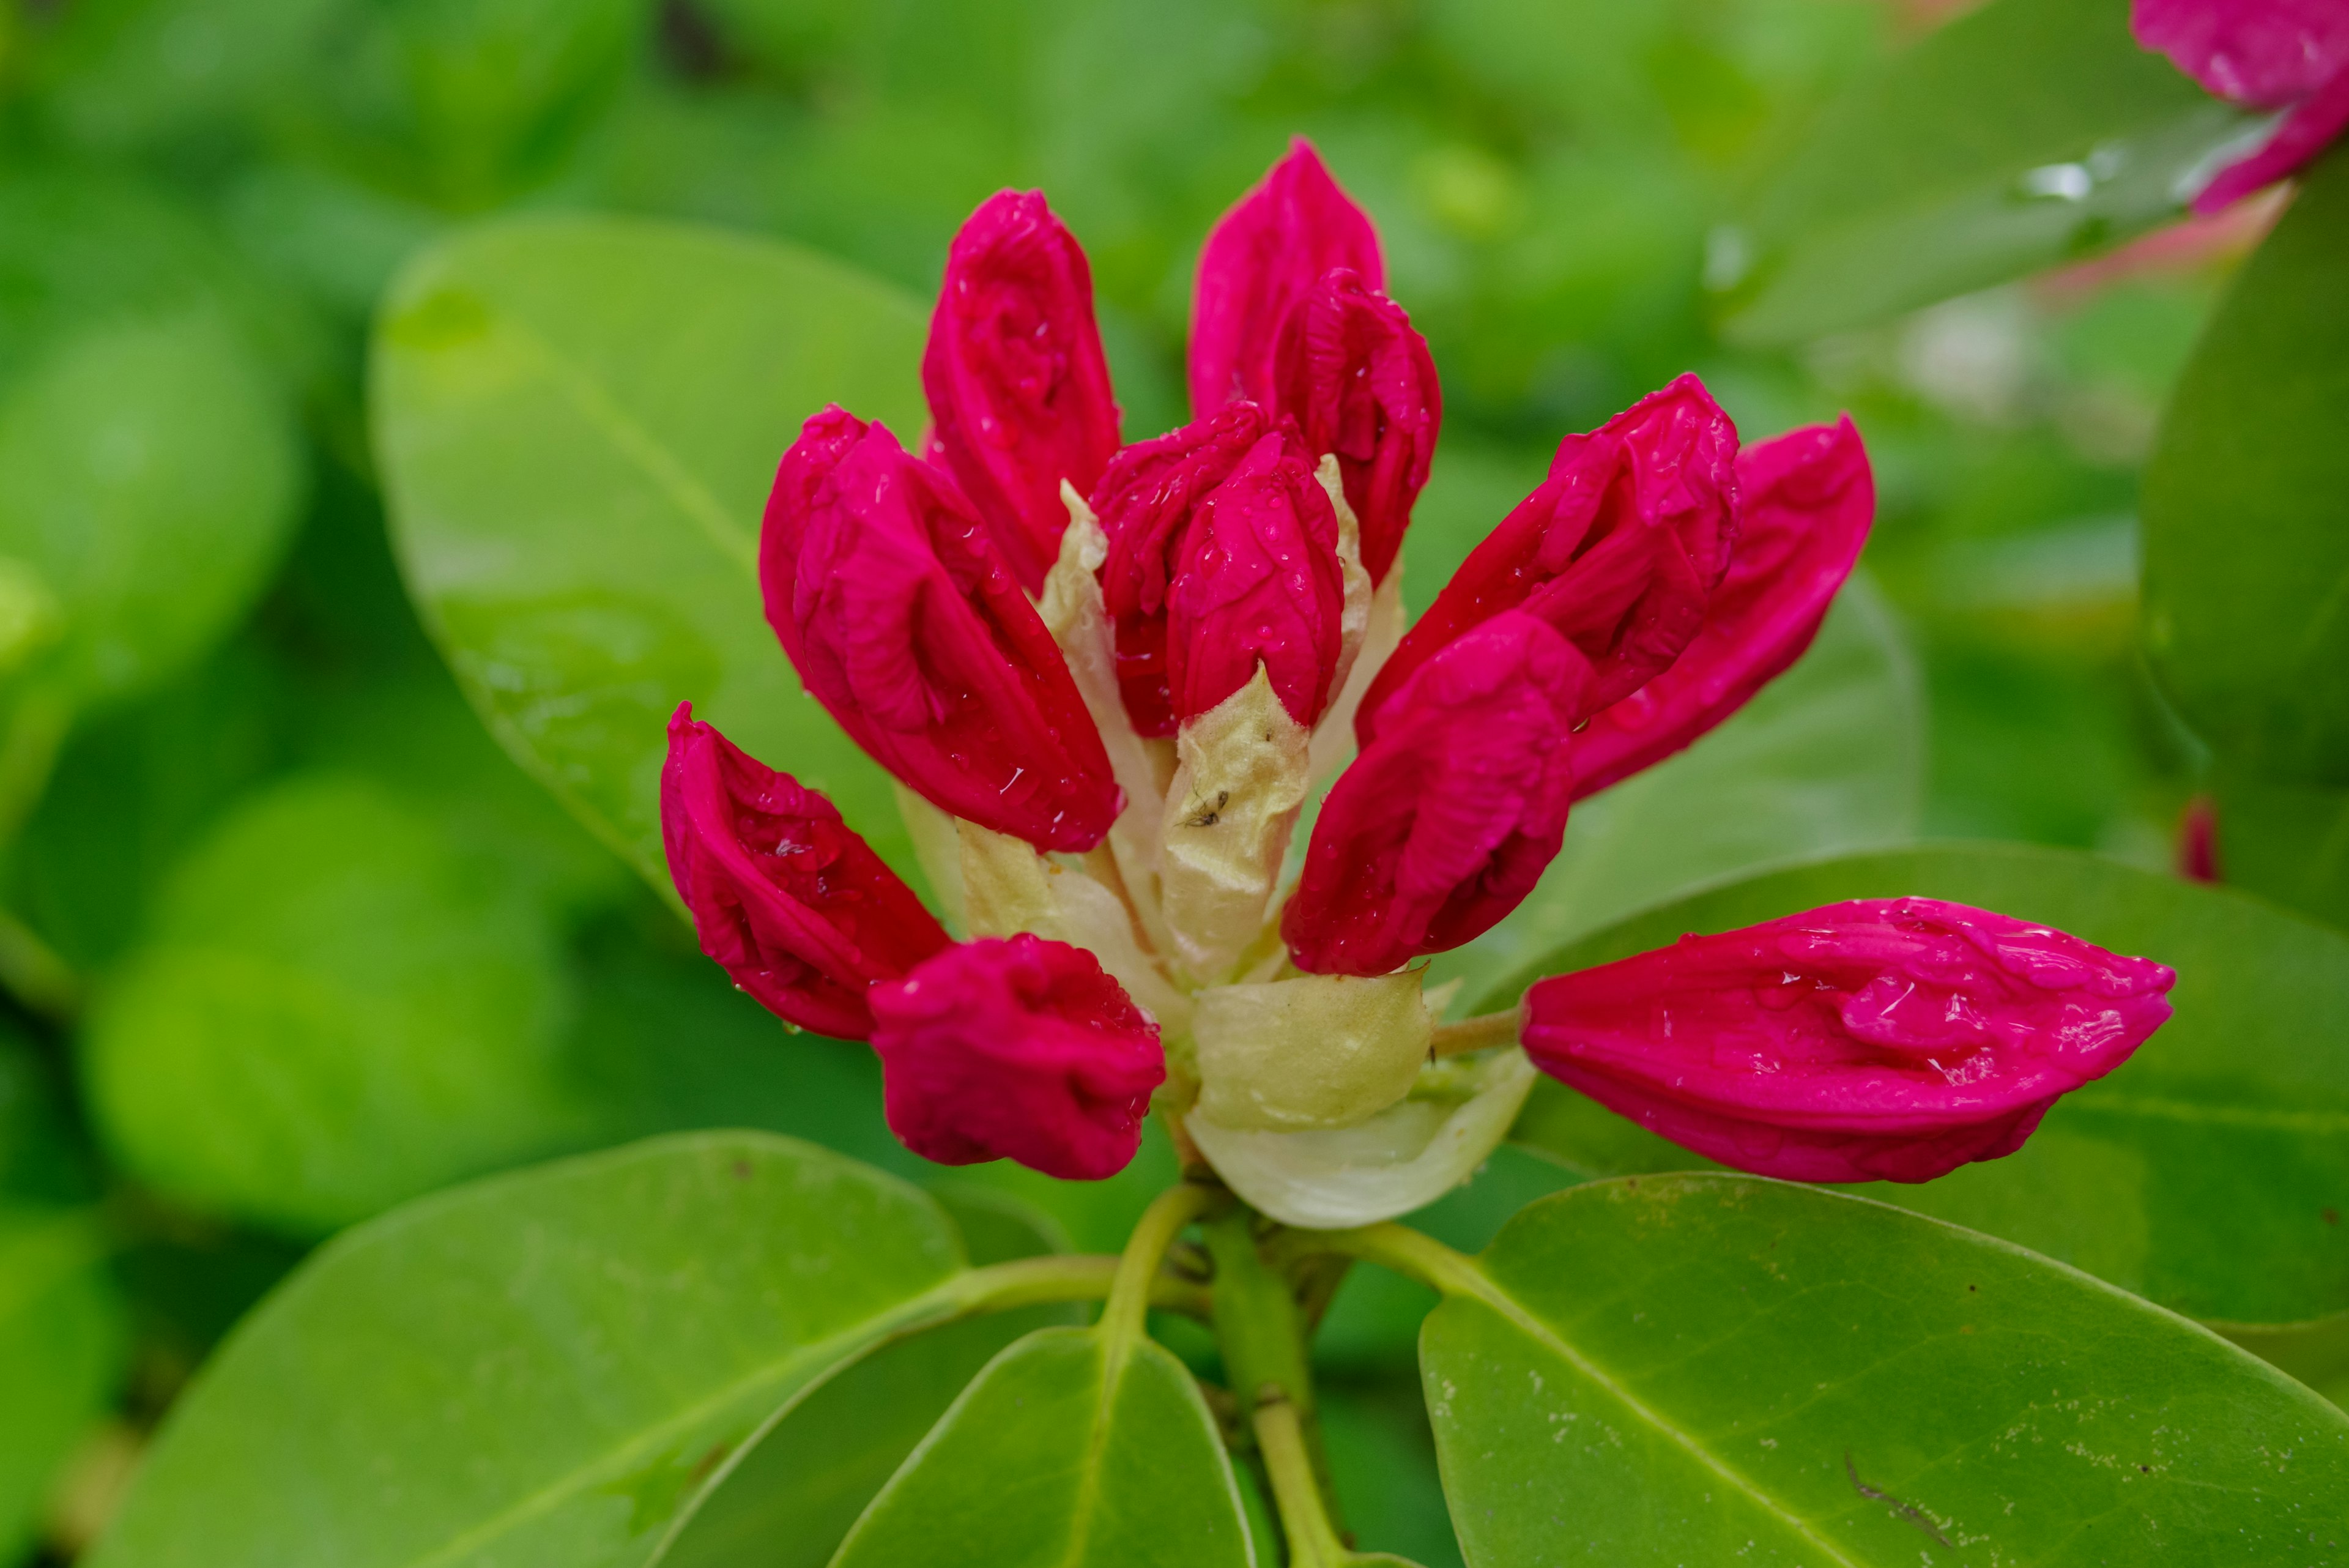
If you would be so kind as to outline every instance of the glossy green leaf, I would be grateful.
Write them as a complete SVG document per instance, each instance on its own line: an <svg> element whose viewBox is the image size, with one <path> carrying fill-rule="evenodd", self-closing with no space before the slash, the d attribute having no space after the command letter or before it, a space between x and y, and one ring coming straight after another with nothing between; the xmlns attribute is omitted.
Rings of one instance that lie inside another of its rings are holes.
<svg viewBox="0 0 2349 1568"><path fill-rule="evenodd" d="M0 1209L0 1560L10 1561L28 1543L36 1515L62 1461L108 1407L124 1360L126 1338L122 1310L106 1269L104 1241L90 1214L16 1206Z"/></svg>
<svg viewBox="0 0 2349 1568"><path fill-rule="evenodd" d="M2243 1324L2292 1324L2349 1311L2349 937L2239 893L2136 870L2083 854L2017 846L1951 846L1835 859L1757 877L1642 915L1551 956L1539 970L1557 973L1668 944L1683 932L1729 929L1845 898L1923 895L1962 902L2064 929L2117 951L2154 957L2177 970L2173 1018L2119 1069L2059 1101L2021 1152L1917 1186L1871 1186L1872 1195L2009 1239L2198 1318ZM1546 1084L1516 1130L1520 1138L1590 1174L1685 1168L1704 1163L1559 1086Z"/></svg>
<svg viewBox="0 0 2349 1568"><path fill-rule="evenodd" d="M1679 893L1767 863L1905 841L1917 828L1924 774L1923 710L1913 659L1878 593L1862 577L1845 590L1808 653L1733 718L1689 749L1575 806L1561 853L1523 904L1485 937L1431 963L1430 983L1462 978L1466 1002L1546 951Z"/></svg>
<svg viewBox="0 0 2349 1568"><path fill-rule="evenodd" d="M2349 1543L2349 1416L2213 1334L2097 1282L1993 1239L1820 1189L1738 1178L1688 1175L1591 1184L1544 1200L1519 1215L1474 1266L1486 1285L1446 1299L1424 1329L1422 1367L1448 1493L1471 1568L1558 1562L1866 1565L2340 1563Z"/></svg>
<svg viewBox="0 0 2349 1568"><path fill-rule="evenodd" d="M2349 158L2336 151L2312 172L2289 211L2241 273L2207 330L2169 404L2145 483L2145 641L2157 675L2184 716L2230 761L2282 781L2349 785L2349 446L2339 436L2349 418L2349 290L2343 286L2341 259L2349 244Z"/></svg>
<svg viewBox="0 0 2349 1568"><path fill-rule="evenodd" d="M554 1054L571 1002L553 930L543 911L502 861L465 856L430 820L370 780L312 774L287 780L242 805L191 854L166 888L151 937L110 982L83 1036L84 1073L107 1140L142 1178L188 1201L303 1232L329 1229L439 1186L577 1139L586 1121L557 1072Z"/></svg>
<svg viewBox="0 0 2349 1568"><path fill-rule="evenodd" d="M1049 1328L1035 1332L1006 1351L969 1386L859 1520L833 1561L841 1568L1209 1568L1256 1563L1229 1458L1189 1371L1172 1354L1145 1337L1124 1343L1094 1329Z"/></svg>
<svg viewBox="0 0 2349 1568"><path fill-rule="evenodd" d="M760 518L775 464L805 418L834 400L914 440L924 419L916 378L924 320L913 300L802 249L706 231L614 219L564 218L475 228L430 251L406 272L385 306L375 347L374 419L396 542L419 607L471 699L508 750L661 889L669 885L657 834L657 779L670 712L684 700L755 756L828 793L853 824L904 870L913 860L883 774L802 692L762 617L754 571Z"/></svg>
<svg viewBox="0 0 2349 1568"><path fill-rule="evenodd" d="M2127 8L2106 0L1998 0L1939 29L1855 85L1824 110L1806 140L1764 182L1739 223L1714 234L1709 281L1730 289L1728 331L1748 343L1789 344L1866 323L2097 251L2178 215L2224 149L2251 124L2129 36Z"/></svg>
<svg viewBox="0 0 2349 1568"><path fill-rule="evenodd" d="M933 1202L904 1184L809 1145L752 1133L701 1133L665 1138L499 1178L419 1201L331 1242L240 1327L174 1412L96 1554L92 1568L196 1565L485 1568L490 1564L595 1568L645 1563L671 1521L741 1440L799 1390L891 1333L941 1314L933 1292L962 1265L953 1226Z"/></svg>

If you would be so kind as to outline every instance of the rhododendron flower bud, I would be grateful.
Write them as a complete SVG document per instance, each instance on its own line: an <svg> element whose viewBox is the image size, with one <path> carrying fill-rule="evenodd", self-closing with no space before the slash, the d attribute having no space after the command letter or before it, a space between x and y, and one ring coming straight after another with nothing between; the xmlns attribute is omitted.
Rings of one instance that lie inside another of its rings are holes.
<svg viewBox="0 0 2349 1568"><path fill-rule="evenodd" d="M1847 417L1833 425L1806 427L1743 450L1737 459L1738 524L1733 564L1711 595L1702 627L1675 661L1641 688L1598 713L1576 740L1577 798L1604 788L1687 746L1736 711L1806 650L1866 542L1874 514L1874 486L1865 446Z"/></svg>
<svg viewBox="0 0 2349 1568"><path fill-rule="evenodd" d="M1521 609L1560 631L1591 663L1593 674L1579 719L1628 695L1670 666L1703 625L1708 597L1728 566L1733 543L1735 428L1693 375L1685 375L1590 433L1562 441L1546 481L1477 546L1402 642L1364 696L1355 724L1366 747L1383 725L1385 706L1417 669L1467 629L1505 610Z"/></svg>
<svg viewBox="0 0 2349 1568"><path fill-rule="evenodd" d="M901 981L874 989L874 1045L885 1066L885 1114L893 1131L914 1152L939 1163L957 1165L1004 1158L1064 1179L1099 1179L1117 1173L1134 1157L1152 1092L1165 1077L1158 1029L1085 950L1029 935L952 946Z"/></svg>
<svg viewBox="0 0 2349 1568"><path fill-rule="evenodd" d="M1309 452L1337 456L1345 495L1361 524L1362 563L1374 585L1384 580L1400 548L1416 497L1426 483L1441 422L1441 395L1432 356L1402 309L1348 269L1339 268L1319 279L1288 317L1277 348L1273 407L1298 422Z"/></svg>
<svg viewBox="0 0 2349 1568"><path fill-rule="evenodd" d="M1104 605L1114 624L1118 682L1124 708L1136 732L1146 736L1170 736L1178 728L1170 685L1167 621L1172 587L1187 553L1189 528L1197 508L1274 427L1261 405L1240 401L1160 438L1127 446L1115 456L1092 495L1091 505L1108 541L1102 578Z"/></svg>
<svg viewBox="0 0 2349 1568"><path fill-rule="evenodd" d="M1392 700L1379 735L1340 776L1323 803L1281 930L1299 968L1309 972L1368 975L1388 972L1414 957L1456 947L1488 929L1525 898L1559 848L1573 788L1568 732L1591 676L1588 664L1566 639L1530 615L1506 611L1463 634L1421 668Z"/></svg>
<svg viewBox="0 0 2349 1568"><path fill-rule="evenodd" d="M2336 0L2135 0L2133 32L2143 47L2162 53L2214 95L2261 109L2288 111L2264 145L2222 170L2195 196L2195 211L2209 213L2299 171L2349 128L2349 8Z"/></svg>
<svg viewBox="0 0 2349 1568"><path fill-rule="evenodd" d="M1338 554L1338 522L1330 498L1288 434L1275 431L1259 438L1231 472L1199 503L1183 541L1181 563L1167 598L1167 673L1172 712L1179 724L1208 711L1248 683L1260 661L1287 711L1301 725L1312 726L1329 700L1340 655L1345 592Z"/></svg>
<svg viewBox="0 0 2349 1568"><path fill-rule="evenodd" d="M1060 490L1065 480L1081 495L1092 488L1119 443L1119 417L1095 319L1089 270L1082 251L1039 193L1004 191L982 202L953 241L922 367L938 449L947 467L989 527L1022 587L1036 591L1054 559L1067 515Z"/></svg>
<svg viewBox="0 0 2349 1568"><path fill-rule="evenodd" d="M1189 352L1189 383L1194 416L1204 416L1239 398L1271 403L1278 334L1295 305L1333 267L1350 268L1370 290L1384 286L1377 236L1369 218L1338 186L1309 142L1300 138L1258 184L1226 214L1206 240L1196 269Z"/></svg>
<svg viewBox="0 0 2349 1568"><path fill-rule="evenodd" d="M1099 733L1055 644L975 514L947 476L905 452L885 426L865 424L834 407L812 418L782 461L766 514L760 569L768 618L809 691L867 753L941 809L1050 850L1080 851L1100 843L1122 801Z"/></svg>
<svg viewBox="0 0 2349 1568"><path fill-rule="evenodd" d="M1849 901L1718 935L1684 937L1673 946L1536 984L1526 996L1524 1046L1537 1066L1590 1097L1692 1151L1755 1174L1807 1181L1929 1180L1969 1161L1999 1158L2018 1148L2057 1097L2115 1069L2168 1017L2173 971L2149 960L2119 956L2067 934L1993 913L1925 898Z"/></svg>
<svg viewBox="0 0 2349 1568"><path fill-rule="evenodd" d="M829 800L742 753L710 725L695 721L687 703L672 718L660 792L663 835L671 877L696 925L702 949L761 1004L794 1024L842 1038L865 1038L874 1027L866 996L873 981L894 981L949 944L947 937L910 890L843 821Z"/></svg>

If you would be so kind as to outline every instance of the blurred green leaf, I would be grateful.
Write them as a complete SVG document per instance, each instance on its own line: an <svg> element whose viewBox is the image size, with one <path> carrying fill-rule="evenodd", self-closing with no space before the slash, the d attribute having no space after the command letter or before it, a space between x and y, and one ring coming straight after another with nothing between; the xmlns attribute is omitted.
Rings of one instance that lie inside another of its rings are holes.
<svg viewBox="0 0 2349 1568"><path fill-rule="evenodd" d="M2156 674L2186 719L2228 759L2283 782L2349 784L2349 445L2340 436L2349 419L2349 289L2343 286L2341 258L2349 248L2349 156L2336 151L2311 173L2292 206L2241 273L2206 332L2168 410L2146 481L2145 640Z"/></svg>
<svg viewBox="0 0 2349 1568"><path fill-rule="evenodd" d="M1733 718L1686 751L1577 805L1560 854L1520 908L1485 936L1432 962L1431 982L1464 978L1463 1004L1508 1005L1491 993L1494 982L1565 942L1694 887L1770 862L1899 842L1913 835L1920 807L1924 763L1922 702L1910 655L1880 597L1863 577L1846 588L1808 653Z"/></svg>
<svg viewBox="0 0 2349 1568"><path fill-rule="evenodd" d="M431 822L378 784L351 775L296 775L244 802L194 850L166 888L150 937L107 986L82 1040L84 1074L97 1116L114 1151L146 1179L186 1201L300 1231L329 1230L448 1181L578 1139L586 1117L560 1076L555 1052L571 1000L551 929L538 905L499 860L462 857Z"/></svg>
<svg viewBox="0 0 2349 1568"><path fill-rule="evenodd" d="M1319 1418L1343 1522L1365 1546L1399 1550L1427 1568L1452 1568L1462 1561L1439 1481L1426 1406L1413 1377L1406 1376L1377 1383L1324 1383L1316 1390ZM1431 1303L1423 1307L1413 1324L1424 1318Z"/></svg>
<svg viewBox="0 0 2349 1568"><path fill-rule="evenodd" d="M905 1185L807 1145L752 1133L709 1133L666 1138L497 1179L423 1200L338 1240L311 1260L235 1333L176 1412L91 1561L92 1565L333 1563L344 1568L536 1563L593 1568L645 1563L668 1522L767 1416L833 1367L938 1312L920 1298L960 1269L963 1251L945 1213Z"/></svg>
<svg viewBox="0 0 2349 1568"><path fill-rule="evenodd" d="M1191 1375L1173 1355L1145 1336L1126 1342L1099 1329L1040 1329L1004 1352L971 1385L857 1521L834 1559L839 1568L900 1568L915 1562L938 1568L1233 1568L1256 1563L1229 1457Z"/></svg>
<svg viewBox="0 0 2349 1568"><path fill-rule="evenodd" d="M2222 765L2216 776L2217 845L2222 880L2338 927L2349 928L2349 790L2316 785L2277 784L2251 772Z"/></svg>
<svg viewBox="0 0 2349 1568"><path fill-rule="evenodd" d="M1899 1210L1789 1184L1690 1174L1592 1184L1542 1201L1520 1215L1475 1265L1486 1288L1449 1297L1425 1328L1422 1367L1448 1493L1471 1565L1554 1561L1883 1564L1992 1560L2060 1565L2147 1561L2337 1561L2338 1521L2349 1509L2349 1417L2278 1372L2173 1315L2016 1248Z"/></svg>
<svg viewBox="0 0 2349 1568"><path fill-rule="evenodd" d="M913 859L884 775L802 691L761 613L754 569L760 518L774 465L805 418L835 400L914 441L923 420L917 377L923 319L913 301L807 251L705 231L612 219L563 219L477 228L429 253L408 272L385 307L376 345L375 419L397 544L419 605L471 698L514 756L663 892L669 888L657 823L657 783L669 713L685 700L750 753L828 794L859 831L904 872Z"/></svg>
<svg viewBox="0 0 2349 1568"><path fill-rule="evenodd" d="M11 1561L29 1543L37 1515L61 1462L106 1410L121 1371L126 1345L121 1307L105 1267L105 1245L92 1216L61 1210L0 1207L0 1386L5 1419L0 1419L0 1561Z"/></svg>
<svg viewBox="0 0 2349 1568"><path fill-rule="evenodd" d="M2063 929L2116 951L2150 956L2177 969L2173 1017L2120 1069L2060 1100L2022 1151L1917 1186L1870 1186L1870 1195L2012 1240L2199 1319L2244 1324L2297 1324L2349 1310L2349 938L2235 893L2140 871L2084 855L2020 846L1952 846L1833 859L1760 876L1637 917L1553 954L1524 978L1581 968L1666 945L1686 931L1718 932L1847 898L1926 896L1969 904ZM1686 1168L1707 1163L1560 1086L1544 1082L1515 1131L1518 1138L1590 1175Z"/></svg>
<svg viewBox="0 0 2349 1568"><path fill-rule="evenodd" d="M1739 223L1714 235L1708 280L1729 293L1728 331L1744 343L1785 345L1860 325L2101 250L2178 215L2219 158L2255 123L2134 42L2125 7L2101 0L1998 0L1942 27L1856 84L1823 111L1806 141L1762 184Z"/></svg>

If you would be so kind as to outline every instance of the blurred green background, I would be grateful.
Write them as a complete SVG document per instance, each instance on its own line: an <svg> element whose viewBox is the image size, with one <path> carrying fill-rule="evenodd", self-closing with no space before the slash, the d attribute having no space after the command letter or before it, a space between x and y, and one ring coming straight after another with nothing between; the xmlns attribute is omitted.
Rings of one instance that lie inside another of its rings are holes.
<svg viewBox="0 0 2349 1568"><path fill-rule="evenodd" d="M93 1535L143 1437L234 1316L326 1233L453 1179L673 1127L766 1125L913 1173L879 1123L875 1072L863 1051L782 1034L694 953L689 932L491 742L419 629L388 551L365 419L364 351L374 303L406 257L456 226L494 213L595 209L677 217L799 240L926 296L956 225L991 190L1039 185L1089 250L1129 437L1178 423L1190 267L1206 226L1300 132L1380 223L1393 293L1429 337L1445 385L1446 430L1408 556L1413 607L1539 474L1553 445L1685 369L1698 370L1751 439L1850 409L1874 453L1882 507L1866 561L1915 650L1929 720L1923 833L2080 846L2159 869L2207 763L2136 656L2137 488L2158 409L2261 213L1785 350L1733 348L1713 324L1739 239L1729 216L1837 91L1936 20L1885 0L0 0L0 1555L64 1562ZM1340 1489L1365 1538L1433 1563L1453 1560L1407 1348L1339 1323L1326 1346ZM1035 1197L1082 1246L1114 1246L1132 1198L1172 1165L1154 1147L1133 1182L1076 1195L1002 1171L968 1177ZM1467 1238L1559 1178L1510 1158L1452 1205Z"/></svg>

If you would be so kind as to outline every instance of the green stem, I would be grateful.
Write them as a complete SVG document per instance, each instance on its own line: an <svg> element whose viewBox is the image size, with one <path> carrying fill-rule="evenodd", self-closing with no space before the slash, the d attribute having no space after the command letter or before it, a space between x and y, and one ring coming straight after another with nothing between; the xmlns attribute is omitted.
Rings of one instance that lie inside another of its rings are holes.
<svg viewBox="0 0 2349 1568"><path fill-rule="evenodd" d="M1237 1207L1206 1227L1206 1245L1216 1266L1212 1315L1229 1384L1245 1426L1257 1427L1262 1409L1278 1406L1296 1430L1310 1510L1327 1524L1334 1503L1328 1463L1320 1441L1304 1330L1294 1292L1287 1278L1268 1265L1255 1234L1256 1214ZM1282 1480L1268 1451L1265 1456L1284 1521L1291 1509L1309 1506L1307 1498L1281 1498Z"/></svg>
<svg viewBox="0 0 2349 1568"><path fill-rule="evenodd" d="M1161 1262L1181 1231L1225 1196L1219 1189L1185 1181L1160 1194L1146 1210L1116 1263L1100 1327L1112 1348L1113 1362L1143 1335L1146 1313L1162 1275Z"/></svg>
<svg viewBox="0 0 2349 1568"><path fill-rule="evenodd" d="M1340 1568L1354 1560L1328 1511L1304 1427L1295 1406L1268 1388L1257 1405L1253 1421L1257 1445L1271 1483L1276 1508L1288 1545L1289 1568Z"/></svg>
<svg viewBox="0 0 2349 1568"><path fill-rule="evenodd" d="M1524 1023L1522 1007L1506 1010L1435 1027L1429 1052L1433 1058L1469 1053L1517 1043Z"/></svg>
<svg viewBox="0 0 2349 1568"><path fill-rule="evenodd" d="M1493 1294L1489 1282L1474 1260L1407 1226L1391 1221L1348 1231L1288 1231L1278 1239L1283 1256L1298 1260L1332 1254L1371 1262L1423 1282L1447 1295L1488 1298Z"/></svg>
<svg viewBox="0 0 2349 1568"><path fill-rule="evenodd" d="M1112 1295L1122 1259L1102 1254L1039 1256L975 1268L955 1277L938 1291L938 1304L954 1316L1013 1310L1032 1305L1102 1300ZM1197 1283L1164 1270L1147 1282L1145 1307L1156 1307L1206 1320L1210 1315L1209 1293Z"/></svg>

